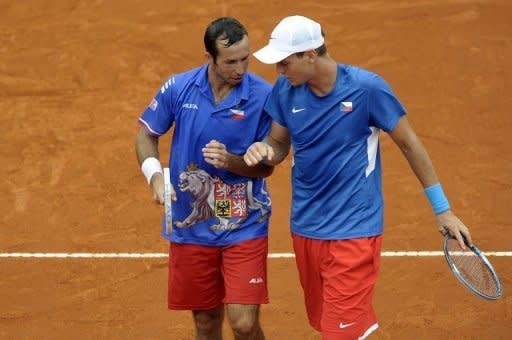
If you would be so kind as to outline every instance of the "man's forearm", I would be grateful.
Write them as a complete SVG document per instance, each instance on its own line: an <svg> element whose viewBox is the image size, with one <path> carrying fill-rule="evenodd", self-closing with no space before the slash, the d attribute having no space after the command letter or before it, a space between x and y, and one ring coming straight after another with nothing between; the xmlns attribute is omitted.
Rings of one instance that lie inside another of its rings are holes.
<svg viewBox="0 0 512 340"><path fill-rule="evenodd" d="M271 146L273 148L274 152L274 156L273 156L272 160L265 160L265 164L276 165L280 163L285 159L288 154L290 149L290 145L289 144L285 144L278 141L270 136L266 136L262 142L267 144Z"/></svg>
<svg viewBox="0 0 512 340"><path fill-rule="evenodd" d="M411 143L407 146L401 146L400 148L405 157L416 176L425 188L430 186L439 182L438 178L436 174L431 160L426 150L421 142L418 138L414 138Z"/></svg>
<svg viewBox="0 0 512 340"><path fill-rule="evenodd" d="M271 175L274 167L270 165L260 163L252 167L247 166L242 156L237 155L229 153L227 161L227 170L238 175L248 177L267 177Z"/></svg>
<svg viewBox="0 0 512 340"><path fill-rule="evenodd" d="M402 152L416 176L425 189L439 182L431 160L424 146L410 125L406 117L407 116L402 116L394 129L390 132L390 136Z"/></svg>
<svg viewBox="0 0 512 340"><path fill-rule="evenodd" d="M136 142L136 147L135 145L137 159L140 166L144 160L149 157L154 157L158 159L159 158L158 145L158 138L148 135L142 127L137 135Z"/></svg>

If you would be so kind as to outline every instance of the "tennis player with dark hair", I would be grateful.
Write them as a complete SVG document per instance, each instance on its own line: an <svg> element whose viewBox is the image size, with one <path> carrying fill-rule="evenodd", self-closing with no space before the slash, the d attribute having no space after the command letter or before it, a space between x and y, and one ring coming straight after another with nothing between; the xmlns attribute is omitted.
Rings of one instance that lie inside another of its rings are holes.
<svg viewBox="0 0 512 340"><path fill-rule="evenodd" d="M271 88L269 83L247 71L250 56L247 30L234 18L224 17L209 23L204 36L207 64L192 70L171 76L163 85L140 118L141 129L137 137L136 150L138 160L153 192L153 199L160 204L164 204L164 181L158 154L158 139L174 125L174 129L170 159L172 209L173 219L171 234L163 227L163 236L170 241L168 308L179 310L192 310L197 339L221 339L225 305L235 339L265 339L259 323L259 305L268 303L267 277L268 225L271 208L264 177L271 174L274 167L262 164L256 168L247 166L242 157L245 151L253 142L263 139L269 132L271 119L261 111Z"/></svg>
<svg viewBox="0 0 512 340"><path fill-rule="evenodd" d="M364 339L378 327L372 304L372 298L379 268L383 226L383 207L379 137L380 130L387 132L402 152L422 185L435 213L441 232L453 235L463 244L462 234L471 242L470 232L452 212L427 152L406 118L406 112L386 82L376 74L353 66L339 64L329 56L320 24L301 15L284 18L273 30L269 44L253 55L263 63L275 65L280 75L264 108L273 119L270 135L249 148L244 157L247 164L253 166L262 164L275 165L283 161L293 144L292 182L293 188L291 223L294 249L309 320L312 326L322 333L323 339Z"/></svg>

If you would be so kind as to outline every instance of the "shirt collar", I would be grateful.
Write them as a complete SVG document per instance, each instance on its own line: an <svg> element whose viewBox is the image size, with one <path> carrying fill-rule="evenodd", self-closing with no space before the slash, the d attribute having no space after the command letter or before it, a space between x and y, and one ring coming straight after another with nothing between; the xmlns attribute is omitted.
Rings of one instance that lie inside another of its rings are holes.
<svg viewBox="0 0 512 340"><path fill-rule="evenodd" d="M232 92L227 99L220 105L225 106L229 106L229 107L240 104L241 100L249 100L249 75L246 71L241 82L234 88ZM194 84L199 87L200 91L214 102L213 93L208 78L208 63L202 66L197 78Z"/></svg>

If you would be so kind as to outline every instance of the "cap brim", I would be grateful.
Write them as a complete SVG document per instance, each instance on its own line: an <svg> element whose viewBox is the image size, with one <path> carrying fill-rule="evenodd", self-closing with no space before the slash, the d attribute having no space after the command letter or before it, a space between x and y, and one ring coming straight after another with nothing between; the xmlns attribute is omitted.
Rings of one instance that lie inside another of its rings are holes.
<svg viewBox="0 0 512 340"><path fill-rule="evenodd" d="M294 53L292 52L285 52L277 50L271 46L267 45L254 53L253 54L257 59L263 63L268 64L274 64L279 62L283 60L292 54Z"/></svg>

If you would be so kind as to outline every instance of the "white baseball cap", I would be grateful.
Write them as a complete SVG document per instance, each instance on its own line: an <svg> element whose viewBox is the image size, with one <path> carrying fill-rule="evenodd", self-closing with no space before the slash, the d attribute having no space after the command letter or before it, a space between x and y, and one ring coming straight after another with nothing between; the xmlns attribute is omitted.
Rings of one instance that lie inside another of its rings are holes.
<svg viewBox="0 0 512 340"><path fill-rule="evenodd" d="M323 45L324 41L320 24L310 19L303 16L290 16L285 18L276 26L272 32L268 45L259 50L253 54L257 59L266 64L274 64L283 60L294 53L302 52L318 48Z"/></svg>

